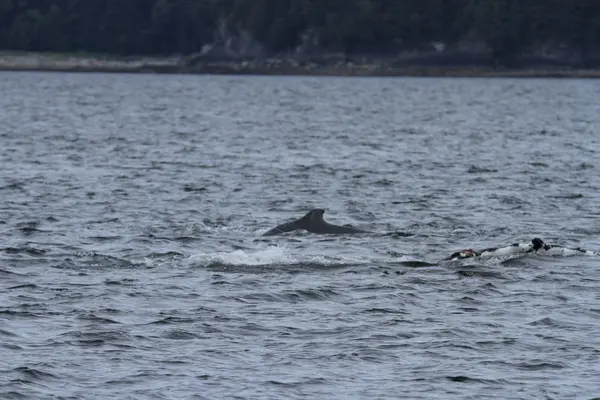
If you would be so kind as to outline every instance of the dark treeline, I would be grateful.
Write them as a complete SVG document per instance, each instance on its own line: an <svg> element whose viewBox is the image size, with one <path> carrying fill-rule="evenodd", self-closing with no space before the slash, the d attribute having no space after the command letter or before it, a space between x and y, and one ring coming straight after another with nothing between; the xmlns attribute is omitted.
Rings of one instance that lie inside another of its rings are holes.
<svg viewBox="0 0 600 400"><path fill-rule="evenodd" d="M232 35L246 33L260 44L267 55L291 51L311 37L318 40L318 48L323 51L368 54L395 53L434 41L450 44L469 39L486 44L497 62L506 64L527 48L545 43L559 43L569 46L585 61L600 39L600 0L0 0L0 48L10 50L69 52L79 51L127 55L142 54L149 55L188 54L200 51L203 45L215 43L225 30Z"/></svg>

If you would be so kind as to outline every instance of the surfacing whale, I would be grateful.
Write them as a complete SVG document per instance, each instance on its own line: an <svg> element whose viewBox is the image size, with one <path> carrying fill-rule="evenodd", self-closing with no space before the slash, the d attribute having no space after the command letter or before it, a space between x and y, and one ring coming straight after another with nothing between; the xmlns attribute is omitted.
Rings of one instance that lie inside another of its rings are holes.
<svg viewBox="0 0 600 400"><path fill-rule="evenodd" d="M516 243L503 247L496 247L486 248L478 251L471 249L466 249L458 251L443 259L444 261L455 260L460 260L475 257L498 257L521 254L537 251L545 245L542 240L538 238L535 238L528 243Z"/></svg>
<svg viewBox="0 0 600 400"><path fill-rule="evenodd" d="M538 238L534 238L528 243L515 243L508 246L495 248L488 248L478 251L471 249L466 249L458 251L443 259L445 261L452 261L475 257L498 257L522 254L533 253L545 255L560 255L564 256L577 255L586 255L599 256L600 252L587 250L580 247L576 248L571 248L548 244L544 243L542 239Z"/></svg>
<svg viewBox="0 0 600 400"><path fill-rule="evenodd" d="M364 233L366 232L348 225L342 226L330 224L323 220L323 216L326 210L322 209L313 209L301 218L294 221L288 222L277 226L264 233L263 236L271 236L299 230L305 230L311 233L318 234L347 234Z"/></svg>

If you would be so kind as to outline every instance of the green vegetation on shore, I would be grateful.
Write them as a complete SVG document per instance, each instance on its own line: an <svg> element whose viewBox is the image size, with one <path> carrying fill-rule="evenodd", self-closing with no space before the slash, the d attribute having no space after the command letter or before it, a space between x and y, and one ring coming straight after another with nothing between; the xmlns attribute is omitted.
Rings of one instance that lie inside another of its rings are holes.
<svg viewBox="0 0 600 400"><path fill-rule="evenodd" d="M565 62L575 68L588 68L600 65L600 0L0 0L0 49L21 51L70 53L77 52L101 53L119 55L150 55L157 56L197 54L209 47L220 46L225 49L223 57L253 58L316 52L379 57L418 50L437 42L445 48L466 42L483 44L487 50L486 67L519 67L523 54L550 46L554 49L569 49Z"/></svg>

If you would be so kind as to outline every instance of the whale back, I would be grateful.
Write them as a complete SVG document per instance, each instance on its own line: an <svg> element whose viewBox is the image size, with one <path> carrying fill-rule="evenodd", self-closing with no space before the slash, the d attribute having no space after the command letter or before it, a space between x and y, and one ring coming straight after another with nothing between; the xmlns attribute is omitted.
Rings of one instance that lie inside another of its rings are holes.
<svg viewBox="0 0 600 400"><path fill-rule="evenodd" d="M321 209L316 209L310 211L299 219L292 221L279 225L264 233L263 236L270 236L290 232L301 229L305 230L310 231L310 227L316 223L318 224L320 218L320 221L323 221L322 215L325 211Z"/></svg>
<svg viewBox="0 0 600 400"><path fill-rule="evenodd" d="M307 230L312 233L323 234L340 234L361 233L366 232L348 225L343 226L331 224L325 221L323 217L325 211L322 209L314 209L305 216L305 218L308 217L308 227L302 228Z"/></svg>
<svg viewBox="0 0 600 400"><path fill-rule="evenodd" d="M355 233L361 233L365 232L351 226L340 226L327 223L323 218L325 211L324 209L313 209L299 219L279 225L263 234L263 236L268 236L280 234L302 229L311 233L322 234L332 234Z"/></svg>

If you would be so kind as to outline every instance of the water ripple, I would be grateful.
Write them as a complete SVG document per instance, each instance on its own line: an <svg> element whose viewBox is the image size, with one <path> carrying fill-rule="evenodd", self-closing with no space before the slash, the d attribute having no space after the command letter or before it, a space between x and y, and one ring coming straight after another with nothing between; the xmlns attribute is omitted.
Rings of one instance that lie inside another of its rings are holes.
<svg viewBox="0 0 600 400"><path fill-rule="evenodd" d="M600 122L594 81L554 80L373 79L0 73L0 160L4 174L0 179L1 209L0 286L0 399L199 398L396 398L402 386L402 396L413 399L450 398L479 399L588 398L597 397L600 350L597 328L600 317L599 257L528 256L452 262L439 261L460 249L497 246L541 237L549 243L600 250L600 231L597 225L600 178L596 171L600 144L595 135ZM317 207L326 209L329 222L359 226L371 233L357 236L320 237L298 231L281 237L261 237L265 230Z"/></svg>

